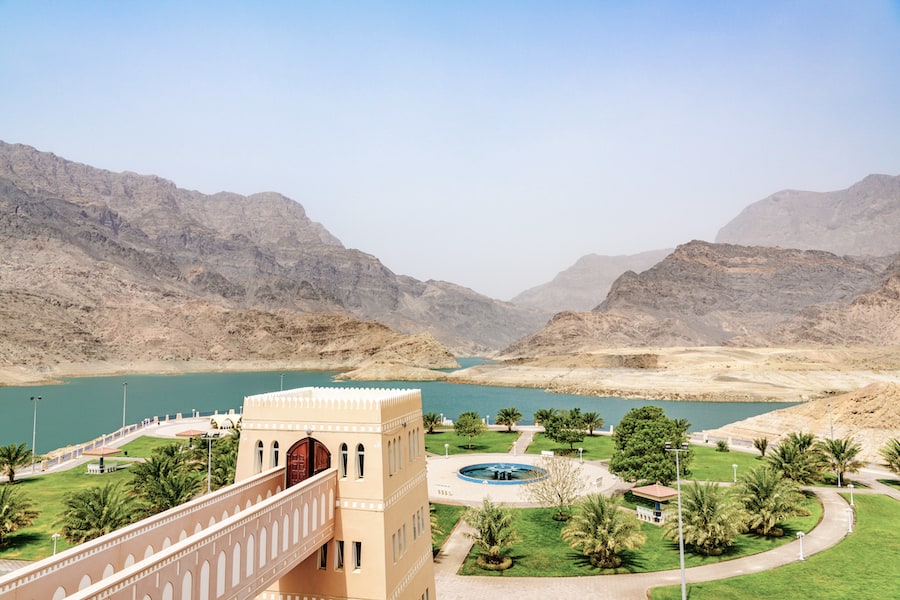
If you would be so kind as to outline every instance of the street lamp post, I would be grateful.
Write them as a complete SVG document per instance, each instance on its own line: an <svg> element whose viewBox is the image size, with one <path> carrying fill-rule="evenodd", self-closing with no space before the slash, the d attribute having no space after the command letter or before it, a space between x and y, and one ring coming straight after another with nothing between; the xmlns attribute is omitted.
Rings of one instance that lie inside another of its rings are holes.
<svg viewBox="0 0 900 600"><path fill-rule="evenodd" d="M853 533L853 526L854 512L853 508L847 507L846 511L848 519L848 528L847 533Z"/></svg>
<svg viewBox="0 0 900 600"><path fill-rule="evenodd" d="M682 509L680 483L680 453L688 451L688 443L682 443L679 448L673 447L672 443L666 442L665 447L666 451L674 452L676 457L677 502L678 516L679 551L681 578L681 596L682 600L687 600L686 589L686 578L684 552L683 523L682 518Z"/></svg>
<svg viewBox="0 0 900 600"><path fill-rule="evenodd" d="M52 537L51 538L53 543L53 555L55 555L57 551L57 542L60 537L61 537L59 533L55 533L50 536Z"/></svg>
<svg viewBox="0 0 900 600"><path fill-rule="evenodd" d="M854 503L853 494L854 484L850 483L850 484L846 485L850 492L850 506L854 508Z"/></svg>
<svg viewBox="0 0 900 600"><path fill-rule="evenodd" d="M736 483L737 481L736 477L736 473L738 465L736 464L732 464L733 472L733 482Z"/></svg>
<svg viewBox="0 0 900 600"><path fill-rule="evenodd" d="M580 462L584 463L583 462L583 447L579 447L578 449L579 453Z"/></svg>
<svg viewBox="0 0 900 600"><path fill-rule="evenodd" d="M445 450L445 458L448 458L449 456L449 444L447 443L444 444Z"/></svg>
<svg viewBox="0 0 900 600"><path fill-rule="evenodd" d="M489 417L490 419L489 415L486 415L485 417L485 421L486 425L490 426Z"/></svg>
<svg viewBox="0 0 900 600"><path fill-rule="evenodd" d="M33 403L34 407L33 426L32 451L32 473L35 469L36 449L36 421L37 407L38 401L42 400L42 396L33 397L33 396L30 398Z"/></svg>
<svg viewBox="0 0 900 600"><path fill-rule="evenodd" d="M284 388L283 383L284 378L284 374L282 373L280 376L280 388L282 392Z"/></svg>
<svg viewBox="0 0 900 600"><path fill-rule="evenodd" d="M122 425L123 433L124 435L124 431L126 424L126 416L127 394L127 382L123 382L123 404Z"/></svg>
<svg viewBox="0 0 900 600"><path fill-rule="evenodd" d="M800 562L805 560L803 549L803 539L805 535L804 532L797 532L797 537L799 541L800 547L799 554L799 558Z"/></svg>

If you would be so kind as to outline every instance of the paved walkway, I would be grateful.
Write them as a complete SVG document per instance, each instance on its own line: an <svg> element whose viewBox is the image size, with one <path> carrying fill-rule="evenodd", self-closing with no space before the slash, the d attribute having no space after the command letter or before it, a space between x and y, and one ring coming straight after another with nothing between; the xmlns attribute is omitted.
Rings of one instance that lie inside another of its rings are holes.
<svg viewBox="0 0 900 600"><path fill-rule="evenodd" d="M681 583L680 569L650 573L547 578L537 577L490 577L457 575L472 543L465 535L468 527L461 521L448 537L435 561L436 595L442 600L495 600L501 597L514 597L518 600L589 596L598 599L621 600L646 600L648 588ZM800 542L795 540L768 552L685 570L687 584L759 572L795 562L799 559ZM802 539L804 557L819 552L839 543L848 533L848 503L838 494L848 490L832 488L808 488L818 496L824 508L822 521ZM472 504L472 497L467 488L457 484L458 503ZM431 475L441 461L446 461L448 468L453 457L446 459L434 457L429 460L429 489L431 493ZM475 487L474 493L480 503L482 487L477 484L467 484ZM448 497L431 495L433 502L448 503ZM490 498L506 502L491 490ZM878 484L887 490L900 494L897 490ZM478 462L473 456L464 462ZM615 486L610 475L608 486ZM446 473L441 470L440 478L446 478Z"/></svg>

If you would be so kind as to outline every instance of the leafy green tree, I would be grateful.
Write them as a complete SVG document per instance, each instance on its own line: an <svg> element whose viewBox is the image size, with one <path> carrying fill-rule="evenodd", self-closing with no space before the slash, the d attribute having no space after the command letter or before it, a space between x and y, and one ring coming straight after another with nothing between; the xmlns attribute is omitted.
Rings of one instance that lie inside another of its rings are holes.
<svg viewBox="0 0 900 600"><path fill-rule="evenodd" d="M134 497L123 492L118 484L109 483L103 486L96 486L69 494L64 497L65 508L55 525L60 526L62 535L71 543L76 544L91 540L130 524L139 518Z"/></svg>
<svg viewBox="0 0 900 600"><path fill-rule="evenodd" d="M777 446L770 452L767 461L772 467L781 472L783 476L799 484L809 484L819 480L825 467L823 456L813 446L814 437L810 434L791 433Z"/></svg>
<svg viewBox="0 0 900 600"><path fill-rule="evenodd" d="M557 456L542 456L536 465L546 471L546 476L523 487L523 494L530 500L544 507L552 507L556 509L555 519L560 520L568 519L571 507L582 493L585 487L582 464L578 461L569 458Z"/></svg>
<svg viewBox="0 0 900 600"><path fill-rule="evenodd" d="M764 438L757 438L753 440L753 444L756 449L760 452L761 458L765 458L769 443L768 444L768 439L763 437Z"/></svg>
<svg viewBox="0 0 900 600"><path fill-rule="evenodd" d="M820 440L814 447L823 457L830 470L836 474L838 487L842 486L844 473L858 473L861 468L865 466L864 462L857 458L862 450L861 445L853 441L850 437Z"/></svg>
<svg viewBox="0 0 900 600"><path fill-rule="evenodd" d="M733 498L728 489L711 482L699 483L695 481L682 489L682 507L683 537L685 544L692 546L696 552L706 555L721 555L726 548L734 545L734 541L742 531L745 518L742 508ZM664 533L669 539L678 541L678 518L668 518L663 527Z"/></svg>
<svg viewBox="0 0 900 600"><path fill-rule="evenodd" d="M32 453L27 447L25 443L17 444L13 443L8 445L0 446L0 469L8 478L7 483L11 484L15 482L15 474L18 469L27 465L33 460Z"/></svg>
<svg viewBox="0 0 900 600"><path fill-rule="evenodd" d="M513 427L522 419L522 414L514 407L507 408L504 408L499 410L496 416L496 423L499 425L503 425L508 427L508 431L511 432Z"/></svg>
<svg viewBox="0 0 900 600"><path fill-rule="evenodd" d="M469 536L479 548L483 562L490 566L498 566L510 560L505 554L509 547L520 539L514 527L515 513L501 504L493 504L489 497L485 497L481 507L468 508L463 517L465 521L474 531Z"/></svg>
<svg viewBox="0 0 900 600"><path fill-rule="evenodd" d="M533 418L534 423L537 425L545 426L546 422L556 415L558 412L558 410L554 408L548 408L544 409L539 409L534 413Z"/></svg>
<svg viewBox="0 0 900 600"><path fill-rule="evenodd" d="M620 566L622 561L619 555L623 550L638 548L646 541L646 537L641 531L639 522L632 512L619 510L622 501L617 497L607 497L600 494L588 494L577 504L573 515L562 531L562 539L575 549L580 551L589 558L593 565L603 568L614 568Z"/></svg>
<svg viewBox="0 0 900 600"><path fill-rule="evenodd" d="M892 438L887 442L885 446L880 449L880 453L885 460L888 467L891 471L899 475L900 475L900 439L896 438Z"/></svg>
<svg viewBox="0 0 900 600"><path fill-rule="evenodd" d="M479 416L473 412L463 412L457 419L454 424L454 428L458 436L466 436L468 440L466 448L473 448L472 439L480 435L486 430L486 426Z"/></svg>
<svg viewBox="0 0 900 600"><path fill-rule="evenodd" d="M551 416L544 422L544 433L547 437L555 442L562 444L568 444L570 450L574 450L574 444L583 441L585 428L583 415L578 407L570 410L562 410Z"/></svg>
<svg viewBox="0 0 900 600"><path fill-rule="evenodd" d="M746 515L746 526L757 534L772 537L780 537L784 531L776 526L787 518L808 514L803 507L804 498L796 482L785 478L781 472L768 465L764 465L745 472L734 489Z"/></svg>
<svg viewBox="0 0 900 600"><path fill-rule="evenodd" d="M630 410L616 427L613 436L615 447L609 467L610 471L629 481L670 483L676 479L676 458L674 452L667 452L665 445L668 441L676 447L687 442L686 432L689 425L686 421L669 419L661 407L654 406L646 406ZM689 468L693 453L688 446L688 450L681 452L679 457L682 479L690 474Z"/></svg>
<svg viewBox="0 0 900 600"><path fill-rule="evenodd" d="M436 413L431 412L423 414L423 424L426 429L428 434L434 433L434 428L441 424L441 416Z"/></svg>
<svg viewBox="0 0 900 600"><path fill-rule="evenodd" d="M219 438L213 442L210 450L212 462L210 472L211 483L210 490L216 490L234 483L237 456L240 439L240 429L233 429L230 435Z"/></svg>
<svg viewBox="0 0 900 600"><path fill-rule="evenodd" d="M21 490L17 486L5 485L0 488L0 546L3 546L3 538L7 535L15 532L21 528L32 525L40 512L33 510L34 503L29 499L25 497Z"/></svg>
<svg viewBox="0 0 900 600"><path fill-rule="evenodd" d="M586 412L582 414L583 426L589 431L589 435L593 437L595 430L603 427L605 423L604 419L596 412Z"/></svg>

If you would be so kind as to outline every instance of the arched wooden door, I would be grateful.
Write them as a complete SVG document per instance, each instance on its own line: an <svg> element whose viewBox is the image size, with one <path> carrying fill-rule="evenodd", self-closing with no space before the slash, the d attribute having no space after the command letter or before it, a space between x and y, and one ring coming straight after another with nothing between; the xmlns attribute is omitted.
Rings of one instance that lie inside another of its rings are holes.
<svg viewBox="0 0 900 600"><path fill-rule="evenodd" d="M324 443L310 437L297 441L288 451L286 459L286 488L294 485L320 472L330 468L331 455Z"/></svg>

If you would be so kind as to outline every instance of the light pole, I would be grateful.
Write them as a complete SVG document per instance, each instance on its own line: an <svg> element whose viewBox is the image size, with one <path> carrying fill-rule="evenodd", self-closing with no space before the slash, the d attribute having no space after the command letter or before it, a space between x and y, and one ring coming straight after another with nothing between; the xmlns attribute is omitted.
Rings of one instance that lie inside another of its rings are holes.
<svg viewBox="0 0 900 600"><path fill-rule="evenodd" d="M583 448L581 447L578 448L580 461L581 462L583 463Z"/></svg>
<svg viewBox="0 0 900 600"><path fill-rule="evenodd" d="M800 546L799 555L799 559L800 561L804 561L805 559L803 551L803 539L805 535L804 532L797 532L797 537L799 541Z"/></svg>
<svg viewBox="0 0 900 600"><path fill-rule="evenodd" d="M666 442L665 447L666 451L674 452L676 457L677 502L678 514L679 551L681 578L681 596L682 600L687 600L686 589L686 578L684 552L684 546L680 481L680 453L688 451L688 444L683 442L679 448L675 448L672 443Z"/></svg>
<svg viewBox="0 0 900 600"><path fill-rule="evenodd" d="M211 449L212 437L208 435L207 439L208 443L208 452L207 487L207 494L209 494L211 490Z"/></svg>
<svg viewBox="0 0 900 600"><path fill-rule="evenodd" d="M36 421L37 407L38 401L42 400L42 396L38 396L36 397L32 396L31 399L34 405L33 429L32 448L32 473L35 469L36 449L35 450L36 443Z"/></svg>
<svg viewBox="0 0 900 600"><path fill-rule="evenodd" d="M489 415L486 415L485 417L485 421L486 425L490 426L489 417L490 419Z"/></svg>
<svg viewBox="0 0 900 600"><path fill-rule="evenodd" d="M283 372L280 376L280 389L282 392L284 388L283 385L284 375Z"/></svg>
<svg viewBox="0 0 900 600"><path fill-rule="evenodd" d="M848 519L848 528L847 533L853 533L853 523L854 513L853 508L847 507L846 511Z"/></svg>
<svg viewBox="0 0 900 600"><path fill-rule="evenodd" d="M448 458L449 456L449 444L447 443L444 444L445 450L445 458Z"/></svg>
<svg viewBox="0 0 900 600"><path fill-rule="evenodd" d="M733 482L736 483L737 481L736 477L736 473L738 465L736 464L732 464L733 472Z"/></svg>
<svg viewBox="0 0 900 600"><path fill-rule="evenodd" d="M57 551L57 542L60 537L62 537L57 533L53 533L51 537L53 544L53 555L55 555Z"/></svg>
<svg viewBox="0 0 900 600"><path fill-rule="evenodd" d="M850 506L854 508L854 504L853 493L854 486L851 482L850 484L846 485L850 492Z"/></svg>
<svg viewBox="0 0 900 600"><path fill-rule="evenodd" d="M127 382L123 382L123 406L122 425L123 433L124 435L124 431L126 424L126 416L127 394Z"/></svg>

